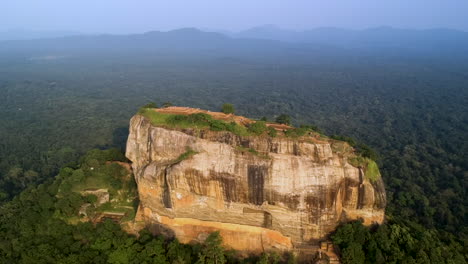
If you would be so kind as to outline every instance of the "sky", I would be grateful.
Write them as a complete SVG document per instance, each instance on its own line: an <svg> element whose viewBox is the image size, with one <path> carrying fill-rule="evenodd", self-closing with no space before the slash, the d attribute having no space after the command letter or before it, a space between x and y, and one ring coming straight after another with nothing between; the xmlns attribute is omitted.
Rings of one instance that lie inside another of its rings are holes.
<svg viewBox="0 0 468 264"><path fill-rule="evenodd" d="M75 31L85 33L138 33L153 30L168 30L185 27L193 27L218 30L238 31L265 24L273 24L286 29L302 30L320 27L337 27L355 29L383 26L417 29L438 28L448 28L468 31L468 0L183 0L0 0L0 32L18 29L44 31Z"/></svg>

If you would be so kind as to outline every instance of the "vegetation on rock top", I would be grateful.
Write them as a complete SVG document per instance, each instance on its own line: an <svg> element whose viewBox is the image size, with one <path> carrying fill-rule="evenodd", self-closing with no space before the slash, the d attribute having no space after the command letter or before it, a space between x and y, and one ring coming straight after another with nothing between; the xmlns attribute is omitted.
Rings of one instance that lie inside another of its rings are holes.
<svg viewBox="0 0 468 264"><path fill-rule="evenodd" d="M148 119L152 125L178 129L190 128L203 129L208 129L214 131L228 131L239 136L267 136L276 137L279 133L273 128L267 126L267 122L263 121L256 121L246 126L240 125L233 121L229 122L213 118L211 115L204 113L198 113L186 115L156 112L154 107L148 107L146 105L137 112ZM317 128L313 126L302 126L298 128L292 127L286 130L282 134L287 137L296 138L305 136L310 133L317 134Z"/></svg>
<svg viewBox="0 0 468 264"><path fill-rule="evenodd" d="M240 125L234 122L226 122L222 120L217 120L210 115L205 113L198 113L186 115L165 113L155 111L155 104L147 104L139 110L138 114L148 118L152 125L157 126L161 126L176 129L194 128L199 129L208 129L214 131L228 131L239 136L266 136L275 137L279 134L275 129L266 125L266 121L256 121L246 126ZM376 153L369 147L361 143L357 144L355 140L349 137L339 136L331 136L332 139L347 142L357 153L348 159L351 165L363 168L367 177L373 182L380 178L380 173L377 165L374 160L378 159ZM293 127L280 133L289 138L296 139L307 136L312 134L318 136L322 139L328 140L329 138L323 135L320 129L315 126L307 125L301 125L299 128ZM260 157L256 149L239 147L237 148L243 152L247 151ZM285 124L289 124L289 116L284 115L280 115L277 121ZM184 159L195 153L183 153ZM340 152L350 151L350 149L342 148ZM223 109L227 106L224 104ZM268 158L268 156L263 157Z"/></svg>

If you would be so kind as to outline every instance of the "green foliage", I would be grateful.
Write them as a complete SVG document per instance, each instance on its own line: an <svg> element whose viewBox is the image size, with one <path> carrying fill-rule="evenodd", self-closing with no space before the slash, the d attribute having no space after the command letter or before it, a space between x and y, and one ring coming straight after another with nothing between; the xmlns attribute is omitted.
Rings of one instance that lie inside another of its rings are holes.
<svg viewBox="0 0 468 264"><path fill-rule="evenodd" d="M357 143L357 142L354 138L344 136L332 135L330 138L337 140L343 141L347 142L350 146L354 147L357 153L362 156L368 158L372 160L378 160L379 158L377 154L373 149L366 145L362 143Z"/></svg>
<svg viewBox="0 0 468 264"><path fill-rule="evenodd" d="M226 263L226 259L224 249L221 244L222 244L222 239L219 232L212 232L206 239L203 246L198 258L197 264L222 264Z"/></svg>
<svg viewBox="0 0 468 264"><path fill-rule="evenodd" d="M121 161L123 162L127 160L121 151L115 148L111 148L113 149L102 150L96 149L91 150L86 153L86 155L81 158L80 163L87 166L99 166L100 164L104 164L107 161Z"/></svg>
<svg viewBox="0 0 468 264"><path fill-rule="evenodd" d="M451 241L449 246L444 246L433 231L424 229L420 226L412 224L408 226L404 223L397 223L390 220L390 223L374 227L370 229L363 226L361 222L353 222L340 226L332 236L333 243L338 246L341 253L341 260L343 264L360 263L375 263L379 264L388 263L467 263L461 251L461 245L453 241ZM415 262L416 259L421 262Z"/></svg>
<svg viewBox="0 0 468 264"><path fill-rule="evenodd" d="M268 127L268 135L271 137L276 137L277 135L277 133L276 129L275 129L272 127Z"/></svg>
<svg viewBox="0 0 468 264"><path fill-rule="evenodd" d="M188 115L180 115L160 113L150 110L142 110L138 113L146 117L151 121L153 125L167 126L173 128L188 128L209 129L213 131L228 131L240 136L245 136L249 135L249 131L245 127L238 124L234 122L227 122L220 120L213 119L210 115L203 113L199 113Z"/></svg>
<svg viewBox="0 0 468 264"><path fill-rule="evenodd" d="M267 131L266 121L258 121L253 123L248 126L248 131L256 135L260 135Z"/></svg>
<svg viewBox="0 0 468 264"><path fill-rule="evenodd" d="M294 128L286 130L284 133L287 137L290 137L295 138L304 136L310 132L310 129L302 127L303 128Z"/></svg>
<svg viewBox="0 0 468 264"><path fill-rule="evenodd" d="M226 114L234 114L235 110L233 105L228 103L226 103L222 105L222 112Z"/></svg>
<svg viewBox="0 0 468 264"><path fill-rule="evenodd" d="M186 151L177 158L177 162L179 162L185 160L198 153L198 152L195 151L190 148L187 148Z"/></svg>
<svg viewBox="0 0 468 264"><path fill-rule="evenodd" d="M377 154L373 149L366 145L361 143L362 144L357 144L355 147L358 153L364 157L368 158L372 160L378 160L379 158Z"/></svg>
<svg viewBox="0 0 468 264"><path fill-rule="evenodd" d="M224 122L220 120L212 120L214 121L210 122L210 129L214 131L220 131L227 130L226 122Z"/></svg>
<svg viewBox="0 0 468 264"><path fill-rule="evenodd" d="M245 116L274 116L278 113L290 114L299 122L316 124L328 133L349 135L378 151L388 199L386 213L389 218L400 217L422 225L428 230L434 230L443 243L440 247L442 251L453 240L466 242L468 231L466 210L468 198L466 183L468 143L466 139L468 106L466 102L468 82L466 75L467 61L455 57L431 56L420 57L414 54L383 56L379 53L362 55L351 51L340 56L323 54L319 56L298 52L299 56L289 53L280 60L273 59L272 54L222 57L237 63L221 63L217 52L203 53L205 60L200 61L200 56L184 56L149 54L106 54L96 53L92 56L81 56L79 61L73 55L58 61L39 63L17 58L24 55L6 52L0 62L2 77L0 81L0 193L4 202L11 200L23 190L52 178L57 174L64 175L63 165L74 171L79 165L76 159L91 148L124 147L128 133L128 122L135 108L151 100L156 94L163 101L175 101L179 104L208 109L230 99ZM105 257L93 252L95 258L81 259L79 253L70 249L66 263L106 263ZM25 254L33 262L51 262L35 253ZM36 178L26 179L23 173L30 170L38 173ZM429 258L438 251L428 253L422 252L417 260ZM43 251L50 251L49 246L42 246ZM33 243L35 237L29 237L28 243ZM246 129L239 128L238 135Z"/></svg>
<svg viewBox="0 0 468 264"><path fill-rule="evenodd" d="M141 108L157 108L157 104L153 102L150 102L146 104Z"/></svg>
<svg viewBox="0 0 468 264"><path fill-rule="evenodd" d="M188 263L193 263L192 258L194 254L193 250L191 246L182 244L176 239L175 239L168 244L167 249L167 256L169 263L181 264Z"/></svg>
<svg viewBox="0 0 468 264"><path fill-rule="evenodd" d="M76 169L66 168L62 170L58 177L60 180L59 190L58 194L60 198L57 204L57 212L65 219L72 222L77 215L77 212L84 203L89 203L92 205L87 207L86 211L90 217L99 212L109 211L127 213L123 221L132 220L136 212L133 202L137 199L136 186L133 178L126 169L118 164L109 161L113 158L122 159L121 153L120 155L114 150L93 150L88 152L85 156L81 158L82 164ZM95 195L83 192L101 189L109 193L111 202L98 206L97 202L99 198Z"/></svg>
<svg viewBox="0 0 468 264"><path fill-rule="evenodd" d="M275 120L277 123L289 125L291 124L291 117L289 115L285 114L280 114Z"/></svg>
<svg viewBox="0 0 468 264"><path fill-rule="evenodd" d="M348 162L355 167L359 167L363 169L365 175L370 181L374 182L380 178L381 176L378 166L375 161L372 160L368 158L360 156L355 156L348 158Z"/></svg>
<svg viewBox="0 0 468 264"><path fill-rule="evenodd" d="M0 205L0 263L159 263L163 264L176 263L194 263L197 259L199 263L226 263L225 251L221 245L222 241L219 233L210 234L203 245L188 245L180 244L177 240L166 241L161 237L154 237L146 230L141 231L138 238L123 231L120 226L112 221L108 220L95 226L89 222L82 222L78 221L73 225L63 220L65 216L74 216L82 203L95 201L95 197L89 195L84 197L75 192L68 193L65 197L60 195L58 186L62 185L68 178L78 174L72 168L64 168L56 178L36 187L27 189L11 201ZM88 160L86 156L83 160Z"/></svg>
<svg viewBox="0 0 468 264"><path fill-rule="evenodd" d="M256 263L259 264L276 264L280 263L280 256L275 252L269 252L267 253L262 253L259 259Z"/></svg>
<svg viewBox="0 0 468 264"><path fill-rule="evenodd" d="M374 160L368 159L367 166L365 172L366 177L367 177L373 182L374 182L381 177L381 175L378 166Z"/></svg>
<svg viewBox="0 0 468 264"><path fill-rule="evenodd" d="M341 141L343 141L347 142L350 146L355 147L357 143L356 143L355 139L354 139L350 137L337 135L334 135L330 136L330 138Z"/></svg>

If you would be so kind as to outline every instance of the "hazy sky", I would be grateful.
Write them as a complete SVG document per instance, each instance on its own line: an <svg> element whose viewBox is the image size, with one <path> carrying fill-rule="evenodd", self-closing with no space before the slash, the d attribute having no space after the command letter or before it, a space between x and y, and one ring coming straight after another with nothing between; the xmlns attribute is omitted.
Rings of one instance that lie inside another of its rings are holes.
<svg viewBox="0 0 468 264"><path fill-rule="evenodd" d="M192 27L222 29L236 31L263 24L274 24L287 29L304 29L327 26L350 28L364 28L384 25L405 28L429 28L440 27L460 29L468 32L468 0L183 0L40 0L0 0L0 31L12 29L45 30L69 30L90 33L118 33L141 32L152 30L165 30L183 27Z"/></svg>

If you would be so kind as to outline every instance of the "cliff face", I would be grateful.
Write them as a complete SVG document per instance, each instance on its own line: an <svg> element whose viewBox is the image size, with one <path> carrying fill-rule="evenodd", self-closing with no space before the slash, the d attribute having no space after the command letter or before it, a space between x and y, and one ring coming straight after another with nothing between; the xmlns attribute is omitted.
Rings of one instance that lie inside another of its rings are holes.
<svg viewBox="0 0 468 264"><path fill-rule="evenodd" d="M216 132L207 130L185 129L180 131L154 126L144 116L136 115L131 119L126 155L131 161L139 192L140 206L137 218L156 231L175 236L182 242L201 241L211 232L219 230L223 237L225 245L234 249L258 252L269 249L291 249L296 246L322 239L331 232L343 221L362 218L365 224L380 223L384 219L385 193L381 178L370 181L362 168L355 167L348 162L352 154L346 143L331 140L307 139L295 139L284 137L240 137L225 131Z"/></svg>

